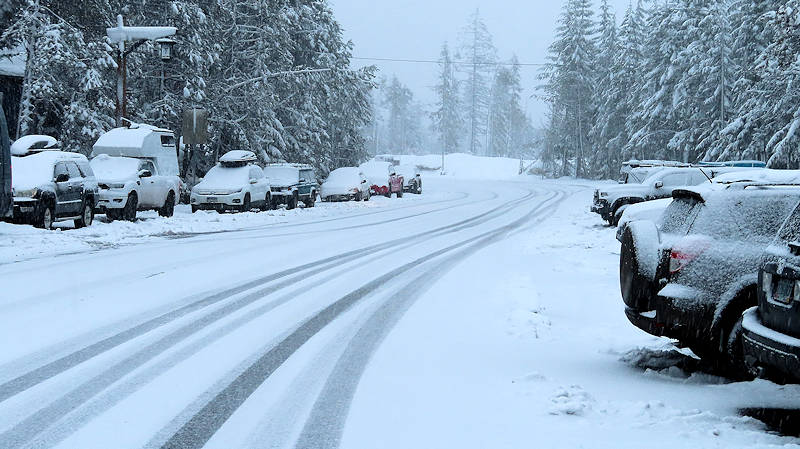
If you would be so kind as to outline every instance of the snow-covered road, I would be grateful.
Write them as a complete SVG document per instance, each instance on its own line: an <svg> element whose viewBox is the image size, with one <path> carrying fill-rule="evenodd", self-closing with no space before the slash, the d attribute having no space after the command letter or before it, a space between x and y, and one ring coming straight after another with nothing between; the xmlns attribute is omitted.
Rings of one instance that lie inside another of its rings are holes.
<svg viewBox="0 0 800 449"><path fill-rule="evenodd" d="M102 223L86 229L49 233L9 225L0 230L0 278L4 283L0 311L0 448L293 448L760 447L796 446L796 440L767 433L760 422L736 414L744 407L793 407L800 403L800 390L760 381L736 384L681 368L656 352L668 344L640 333L625 321L616 281L618 247L611 231L585 210L592 191L580 183L522 180L492 183L430 178L424 195L356 204L323 204L313 210L227 215L178 213L172 221L149 216L138 223Z"/></svg>

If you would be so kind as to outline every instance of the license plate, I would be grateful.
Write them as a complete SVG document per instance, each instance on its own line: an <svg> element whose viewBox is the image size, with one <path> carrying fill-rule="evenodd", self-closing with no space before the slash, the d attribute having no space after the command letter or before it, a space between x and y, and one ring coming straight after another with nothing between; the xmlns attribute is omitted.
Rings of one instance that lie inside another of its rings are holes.
<svg viewBox="0 0 800 449"><path fill-rule="evenodd" d="M20 207L20 211L24 213L27 213L35 211L33 206L28 206L30 207Z"/></svg>
<svg viewBox="0 0 800 449"><path fill-rule="evenodd" d="M218 202L218 198L216 197L207 197L207 202L212 203L216 203Z"/></svg>
<svg viewBox="0 0 800 449"><path fill-rule="evenodd" d="M792 297L794 284L794 280L786 279L779 279L777 283L773 292L773 297L772 299L776 302L784 304L788 304L792 301Z"/></svg>

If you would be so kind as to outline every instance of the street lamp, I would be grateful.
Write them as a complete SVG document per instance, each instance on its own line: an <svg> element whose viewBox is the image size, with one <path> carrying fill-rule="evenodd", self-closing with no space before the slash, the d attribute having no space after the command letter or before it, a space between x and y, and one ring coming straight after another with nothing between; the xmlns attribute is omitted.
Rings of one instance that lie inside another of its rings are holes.
<svg viewBox="0 0 800 449"><path fill-rule="evenodd" d="M160 48L160 57L162 61L169 61L172 57L173 48L176 42L174 40L167 38L161 38L154 41L159 44Z"/></svg>
<svg viewBox="0 0 800 449"><path fill-rule="evenodd" d="M123 118L126 114L126 90L127 86L126 75L127 56L137 48L148 41L163 39L174 35L178 30L174 27L133 27L125 26L122 15L117 15L117 27L106 29L107 35L110 41L118 46L117 51L117 88L116 111L116 126L121 127ZM161 60L170 60L174 43L171 39L167 39L168 42L161 43ZM130 48L126 49L126 42L135 42Z"/></svg>

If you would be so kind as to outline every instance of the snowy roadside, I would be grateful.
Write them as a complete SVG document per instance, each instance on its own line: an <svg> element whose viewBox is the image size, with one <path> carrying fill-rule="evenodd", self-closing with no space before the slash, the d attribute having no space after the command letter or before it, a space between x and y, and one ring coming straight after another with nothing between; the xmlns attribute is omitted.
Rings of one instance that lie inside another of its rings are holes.
<svg viewBox="0 0 800 449"><path fill-rule="evenodd" d="M800 440L771 434L761 422L739 415L740 408L796 408L800 402L800 387L783 387L764 381L734 383L687 368L686 356L674 350L669 341L647 335L626 321L618 287L619 244L598 216L587 211L593 191L589 188L567 198L553 215L540 225L486 249L458 265L419 300L389 336L362 379L361 388L355 399L343 446L348 447L348 436L375 443L375 447L512 447L663 448L800 447Z"/></svg>
<svg viewBox="0 0 800 449"><path fill-rule="evenodd" d="M52 256L99 250L144 242L160 238L170 238L199 234L261 228L276 225L299 225L316 221L361 213L377 212L394 208L411 206L415 204L446 199L447 195L433 192L421 196L407 195L400 199L394 198L374 197L368 202L317 203L313 209L300 208L293 210L280 209L266 212L231 213L219 214L212 211L202 211L192 214L188 205L178 205L172 218L162 218L154 211L138 212L136 222L117 221L109 222L103 214L97 216L93 225L82 229L72 229L72 224L65 222L56 224L59 228L54 231L47 231L27 225L16 225L0 222L0 264Z"/></svg>

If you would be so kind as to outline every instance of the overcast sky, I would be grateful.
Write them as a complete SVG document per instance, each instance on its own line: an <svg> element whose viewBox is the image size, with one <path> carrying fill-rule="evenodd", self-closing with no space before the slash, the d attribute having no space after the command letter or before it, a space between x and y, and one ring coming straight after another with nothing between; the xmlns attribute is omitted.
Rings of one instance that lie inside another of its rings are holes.
<svg viewBox="0 0 800 449"><path fill-rule="evenodd" d="M345 31L345 37L354 42L354 57L376 58L437 60L443 42L448 41L453 47L457 42L459 31L466 23L471 13L478 7L493 37L501 58L507 59L516 53L521 63L540 63L545 60L547 48L552 41L562 2L558 0L488 0L482 1L446 0L330 0L335 14ZM390 77L393 73L414 91L416 98L424 103L432 103L434 99L431 88L436 82L437 65L420 63L400 63L354 60L354 66L376 64L383 75ZM545 106L534 99L527 100L537 82L537 67L522 67L523 83L526 90L526 103L535 126L539 126L544 116ZM610 0L619 22L631 0Z"/></svg>

